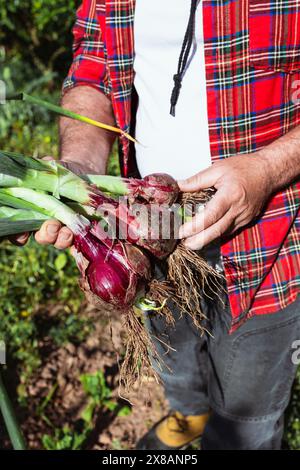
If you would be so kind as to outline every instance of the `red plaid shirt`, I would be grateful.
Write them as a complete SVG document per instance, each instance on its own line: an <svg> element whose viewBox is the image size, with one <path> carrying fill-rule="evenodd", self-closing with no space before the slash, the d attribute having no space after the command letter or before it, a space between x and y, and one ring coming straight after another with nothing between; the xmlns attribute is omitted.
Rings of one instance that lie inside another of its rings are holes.
<svg viewBox="0 0 300 470"><path fill-rule="evenodd" d="M292 99L296 79L300 81L300 0L222 0L202 0L203 13L209 126L211 153L213 161L239 154L241 158L246 154L259 150L300 124L300 105ZM299 292L300 282L300 180L276 194L269 202L260 220L246 228L221 246L233 320L232 329L236 328L243 321L253 315L269 313L282 309L294 300ZM132 102L134 50L133 24L134 20L135 0L84 0L77 13L77 19L74 29L74 59L64 86L65 90L78 85L87 85L95 87L110 97L118 126L126 132L130 132ZM128 171L129 142L122 138L124 174Z"/></svg>

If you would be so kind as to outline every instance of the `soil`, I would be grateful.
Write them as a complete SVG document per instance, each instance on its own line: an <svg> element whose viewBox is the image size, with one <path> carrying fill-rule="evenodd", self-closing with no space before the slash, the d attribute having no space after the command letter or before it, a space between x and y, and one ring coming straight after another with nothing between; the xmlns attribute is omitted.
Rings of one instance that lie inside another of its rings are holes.
<svg viewBox="0 0 300 470"><path fill-rule="evenodd" d="M82 448L95 450L116 449L133 449L137 441L147 430L167 412L167 405L164 398L161 385L153 378L142 378L142 384L134 386L132 390L124 398L119 386L119 372L118 361L119 357L116 351L122 351L122 322L120 317L116 316L109 321L104 319L99 319L99 314L92 309L86 306L83 314L95 319L95 325L93 331L84 342L79 345L69 343L59 348L53 348L48 342L47 337L43 338L39 346L42 351L43 364L32 378L28 387L28 398L25 408L15 403L15 408L29 449L39 449L43 448L41 439L44 434L53 434L49 420L55 428L60 429L67 424L71 429L79 422L81 412L87 403L87 397L83 390L79 378L81 374L103 370L108 385L112 392L112 397L120 406L126 405L131 408L130 414L122 417L106 409L99 410L93 424L93 430ZM0 423L0 447L10 448L10 444ZM12 376L10 381L6 376L10 396L15 396L16 385ZM53 395L41 414L40 407L51 390Z"/></svg>

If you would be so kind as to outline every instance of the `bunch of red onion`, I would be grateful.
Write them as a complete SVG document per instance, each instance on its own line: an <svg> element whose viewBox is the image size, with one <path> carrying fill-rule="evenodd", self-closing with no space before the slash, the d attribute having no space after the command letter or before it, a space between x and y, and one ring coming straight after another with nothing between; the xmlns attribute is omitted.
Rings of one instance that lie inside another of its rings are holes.
<svg viewBox="0 0 300 470"><path fill-rule="evenodd" d="M155 350L139 316L135 314L134 306L147 310L157 310L173 320L165 301L171 299L181 311L190 315L197 326L201 327L201 296L208 279L212 279L211 285L215 286L216 274L200 256L177 243L177 233L182 221L194 214L194 209L183 207L183 203L196 201L203 205L210 196L212 192L190 197L180 194L176 181L170 175L154 174L141 179L125 179L108 176L92 175L78 176L56 162L47 162L6 152L0 152L0 237L38 229L46 219L55 218L70 228L74 234L74 254L81 274L80 285L90 301L103 311L117 310L122 312L127 333L126 353L121 375L127 379L136 376L140 364L150 366L149 351L155 356ZM157 260L166 260L166 278L162 283L153 279L153 266Z"/></svg>
<svg viewBox="0 0 300 470"><path fill-rule="evenodd" d="M74 233L75 256L82 276L80 284L85 291L93 294L93 299L120 309L124 309L133 305L137 299L147 292L147 283L151 278L151 258L165 258L174 250L176 243L174 235L174 213L172 206L178 198L179 190L176 182L168 175L160 174L150 175L142 179L124 179L115 177L96 175L77 176L69 170L56 162L43 161L7 152L0 152L0 201L4 210L2 219L0 214L0 235L17 233L24 229L29 230L31 221L33 230L47 218L56 218L69 227ZM166 238L161 232L164 220L170 220L171 232Z"/></svg>

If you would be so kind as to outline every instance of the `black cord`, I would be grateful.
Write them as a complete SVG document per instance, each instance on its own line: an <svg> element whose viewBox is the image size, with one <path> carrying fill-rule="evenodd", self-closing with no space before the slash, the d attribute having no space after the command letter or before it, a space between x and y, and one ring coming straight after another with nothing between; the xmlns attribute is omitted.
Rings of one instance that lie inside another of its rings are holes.
<svg viewBox="0 0 300 470"><path fill-rule="evenodd" d="M185 73L189 58L194 39L195 29L195 24L196 12L199 0L191 0L190 14L187 27L184 38L179 58L178 63L177 73L173 76L174 84L170 101L171 103L170 114L175 117L175 110L176 106L180 93L182 85L182 81Z"/></svg>

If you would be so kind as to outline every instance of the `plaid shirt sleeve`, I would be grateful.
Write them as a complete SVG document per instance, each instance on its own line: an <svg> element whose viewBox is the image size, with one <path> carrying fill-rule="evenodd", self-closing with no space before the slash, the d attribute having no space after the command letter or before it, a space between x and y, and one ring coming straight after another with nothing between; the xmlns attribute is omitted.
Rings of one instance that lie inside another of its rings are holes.
<svg viewBox="0 0 300 470"><path fill-rule="evenodd" d="M101 0L84 0L77 11L76 20L73 30L74 41L73 42L73 61L63 85L63 93L76 86L81 86L83 85L93 87L110 96L110 87L109 87L102 27L106 27L100 21L102 11L105 7L105 1Z"/></svg>

